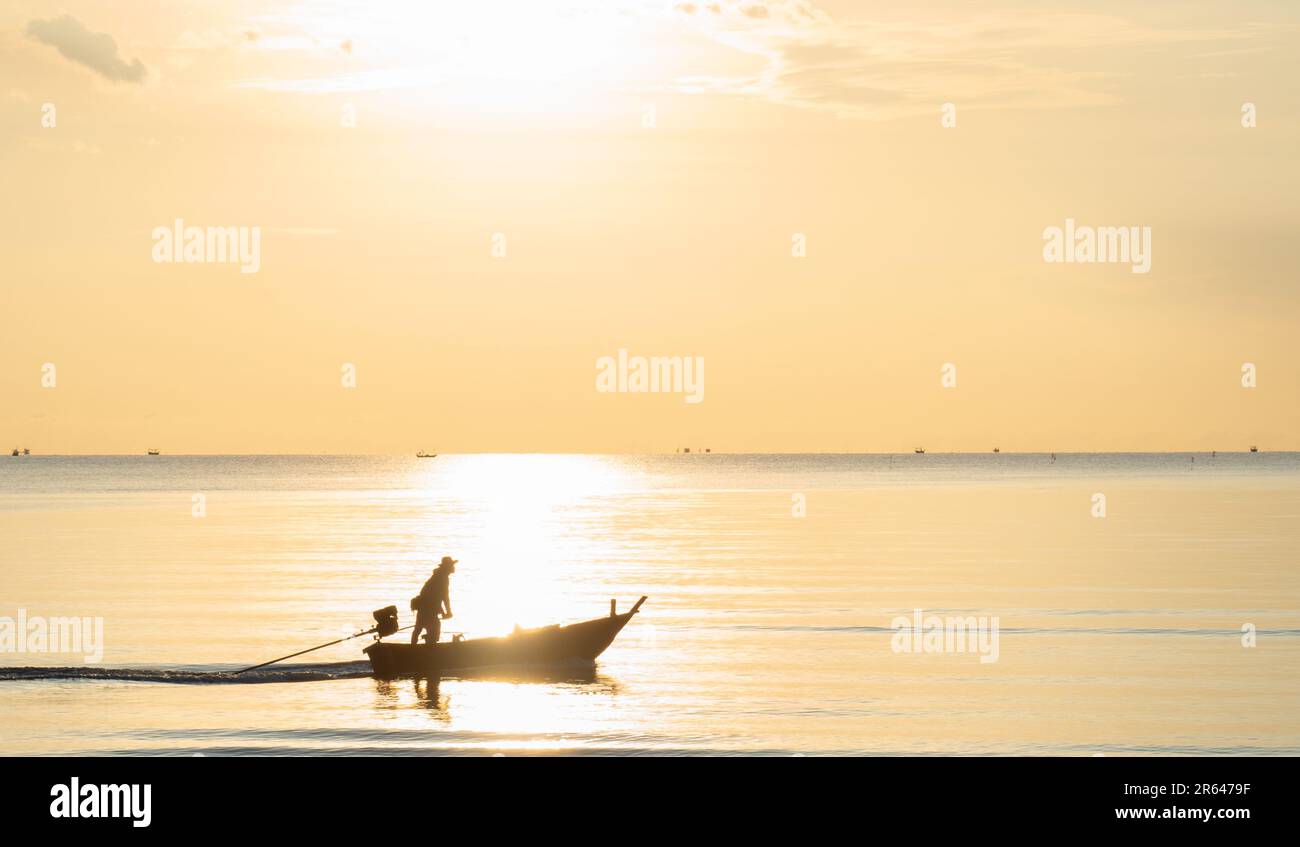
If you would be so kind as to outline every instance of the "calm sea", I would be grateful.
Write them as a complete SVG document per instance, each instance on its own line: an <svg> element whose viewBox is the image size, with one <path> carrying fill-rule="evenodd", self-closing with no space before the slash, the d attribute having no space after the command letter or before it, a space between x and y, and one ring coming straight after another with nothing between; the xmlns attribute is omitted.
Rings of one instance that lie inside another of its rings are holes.
<svg viewBox="0 0 1300 847"><path fill-rule="evenodd" d="M1300 754L1300 454L683 455L644 457L501 455L414 457L0 457L0 618L100 617L104 629L100 662L73 651L0 651L0 753L13 754L807 754ZM467 677L385 682L368 677L359 639L234 680L226 672L366 628L372 609L406 602L445 553L460 559L447 630L494 636L514 627L598 617L648 594L647 604L593 669L485 672ZM920 609L924 618L997 621L997 661L988 652L898 651L893 622Z"/></svg>

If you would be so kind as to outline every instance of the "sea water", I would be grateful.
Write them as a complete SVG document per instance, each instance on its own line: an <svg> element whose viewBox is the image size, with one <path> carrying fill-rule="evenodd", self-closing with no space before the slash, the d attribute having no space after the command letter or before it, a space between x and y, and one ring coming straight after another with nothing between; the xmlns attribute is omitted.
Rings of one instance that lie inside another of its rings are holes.
<svg viewBox="0 0 1300 847"><path fill-rule="evenodd" d="M41 649L0 646L0 754L702 754L1300 754L1300 454L664 455L662 456L486 455L415 457L0 457L0 618L100 622L99 661L53 635ZM394 603L409 624L408 602L444 554L459 559L445 634L502 635L515 627L597 618L647 595L645 606L593 668L494 669L438 680L372 679L357 639L240 677L228 672L365 629L372 610ZM968 642L899 631L899 621L985 622ZM977 651L995 619L996 659Z"/></svg>

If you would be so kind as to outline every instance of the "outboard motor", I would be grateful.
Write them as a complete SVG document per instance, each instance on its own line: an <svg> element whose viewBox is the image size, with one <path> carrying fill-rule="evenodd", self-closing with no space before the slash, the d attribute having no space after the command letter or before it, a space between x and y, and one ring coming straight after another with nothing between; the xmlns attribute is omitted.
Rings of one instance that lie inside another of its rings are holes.
<svg viewBox="0 0 1300 847"><path fill-rule="evenodd" d="M396 633L399 628L397 607L391 605L372 612L376 624L375 631L377 639Z"/></svg>

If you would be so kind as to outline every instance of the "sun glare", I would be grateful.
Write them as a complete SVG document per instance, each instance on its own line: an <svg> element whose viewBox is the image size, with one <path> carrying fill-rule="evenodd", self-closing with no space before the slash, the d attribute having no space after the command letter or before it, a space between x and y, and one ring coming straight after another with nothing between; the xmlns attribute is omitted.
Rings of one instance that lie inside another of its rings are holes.
<svg viewBox="0 0 1300 847"><path fill-rule="evenodd" d="M375 62L393 62L428 79L438 101L484 110L528 111L579 106L597 90L626 77L641 42L633 39L630 20L613 5L582 2L536 3L520 0L498 0L483 3L437 4L415 2L398 5L386 15L368 6L364 31L355 37L359 54ZM369 53L368 45L380 45Z"/></svg>
<svg viewBox="0 0 1300 847"><path fill-rule="evenodd" d="M474 619L477 635L506 632L516 624L527 625L551 620L564 596L564 565L578 559L600 559L600 552L590 549L594 541L573 530L573 523L601 507L601 499L628 485L627 471L615 461L596 456L540 455L486 455L441 457L428 468L422 483L434 497L452 491L465 514L459 530L474 539L475 548L463 553L474 561L457 579L494 599L491 609L476 610Z"/></svg>

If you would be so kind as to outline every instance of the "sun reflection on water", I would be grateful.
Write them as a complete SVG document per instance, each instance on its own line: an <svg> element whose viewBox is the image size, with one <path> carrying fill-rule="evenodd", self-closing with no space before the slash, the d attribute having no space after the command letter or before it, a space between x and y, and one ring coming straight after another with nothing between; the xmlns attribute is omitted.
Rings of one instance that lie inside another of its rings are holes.
<svg viewBox="0 0 1300 847"><path fill-rule="evenodd" d="M594 569L614 552L600 533L584 533L574 528L589 523L607 508L603 500L634 482L633 472L625 465L596 456L542 455L492 455L443 457L420 468L418 484L428 492L430 513L446 523L445 500L453 497L457 510L454 527L438 526L428 544L457 545L446 551L462 561L453 580L453 609L458 616L444 625L454 631L462 621L476 635L505 633L517 624L527 626L556 622L568 617L596 617L604 610L597 608L578 610L565 604L574 598L565 590L576 580L600 580ZM441 547L428 551L432 562L444 555Z"/></svg>
<svg viewBox="0 0 1300 847"><path fill-rule="evenodd" d="M438 740L423 738L423 733L430 728L430 722L454 729L455 737L446 739L447 745L485 751L506 750L561 751L575 746L569 736L585 736L610 721L608 696L617 692L617 686L591 670L570 673L513 671L485 672L465 677L403 679L388 681L374 680L375 690L387 731L417 732L425 743Z"/></svg>

